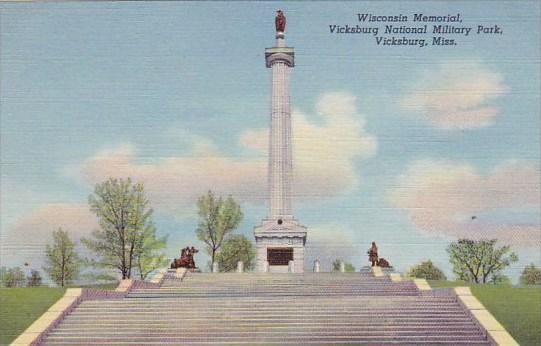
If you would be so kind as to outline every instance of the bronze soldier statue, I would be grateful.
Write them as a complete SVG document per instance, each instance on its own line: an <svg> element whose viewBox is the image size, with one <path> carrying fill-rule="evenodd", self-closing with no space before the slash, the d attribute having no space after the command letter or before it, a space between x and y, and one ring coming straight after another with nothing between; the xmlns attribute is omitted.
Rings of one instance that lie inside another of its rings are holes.
<svg viewBox="0 0 541 346"><path fill-rule="evenodd" d="M378 249L375 243L376 242L372 242L372 245L370 249L368 250L369 260L370 261L372 266L374 266L378 265Z"/></svg>
<svg viewBox="0 0 541 346"><path fill-rule="evenodd" d="M275 23L276 31L279 32L285 32L286 21L286 17L284 15L282 10L278 10L277 13L278 13L275 19Z"/></svg>

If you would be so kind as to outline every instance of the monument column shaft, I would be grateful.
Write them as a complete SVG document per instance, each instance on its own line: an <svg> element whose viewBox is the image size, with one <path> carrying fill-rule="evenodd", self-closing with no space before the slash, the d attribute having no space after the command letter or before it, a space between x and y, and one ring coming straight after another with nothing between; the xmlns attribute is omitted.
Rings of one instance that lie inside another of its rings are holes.
<svg viewBox="0 0 541 346"><path fill-rule="evenodd" d="M268 174L269 212L267 217L263 219L261 225L254 228L257 253L257 271L284 272L292 271L300 273L304 272L304 250L306 242L307 229L292 216L291 193L293 183L292 162L292 131L290 101L290 73L295 64L294 48L285 46L285 17L280 9L275 19L276 29L276 46L265 49L265 66L271 70L272 80L271 91Z"/></svg>
<svg viewBox="0 0 541 346"><path fill-rule="evenodd" d="M269 142L269 173L268 171L270 205L269 218L284 218L291 217L292 213L291 208L291 189L292 167L291 130L291 120L289 90L289 81L290 67L283 61L277 60L271 64L272 74L271 128Z"/></svg>

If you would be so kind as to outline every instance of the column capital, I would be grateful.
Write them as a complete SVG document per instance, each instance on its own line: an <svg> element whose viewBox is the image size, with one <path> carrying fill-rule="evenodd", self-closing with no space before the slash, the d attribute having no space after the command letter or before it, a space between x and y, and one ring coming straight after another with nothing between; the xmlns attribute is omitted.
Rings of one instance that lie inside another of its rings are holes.
<svg viewBox="0 0 541 346"><path fill-rule="evenodd" d="M265 53L266 67L270 68L274 62L280 61L286 63L286 65L290 67L294 67L294 49L291 47L274 47L265 49Z"/></svg>

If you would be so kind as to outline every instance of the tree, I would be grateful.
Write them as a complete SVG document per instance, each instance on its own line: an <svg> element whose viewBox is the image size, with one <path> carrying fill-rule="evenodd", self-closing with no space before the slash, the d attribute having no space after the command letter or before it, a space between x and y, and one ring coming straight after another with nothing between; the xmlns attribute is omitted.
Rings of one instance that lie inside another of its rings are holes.
<svg viewBox="0 0 541 346"><path fill-rule="evenodd" d="M332 264L332 270L333 272L337 272L340 271L340 263L343 261L339 259L336 259ZM354 266L350 263L344 263L345 268L345 272L355 272L356 270Z"/></svg>
<svg viewBox="0 0 541 346"><path fill-rule="evenodd" d="M497 239L486 240L484 239L480 240L461 239L452 243L447 247L447 251L450 257L450 261L453 267L453 271L457 276L461 280L478 283L485 283L493 277L498 277L503 269L507 267L512 263L518 261L518 257L515 253L511 252L509 246L496 247Z"/></svg>
<svg viewBox="0 0 541 346"><path fill-rule="evenodd" d="M158 252L166 247L167 237L157 238L154 229L151 228L153 234L148 234L142 238L144 238L144 243L140 252L137 256L137 269L140 276L141 280L145 280L150 273L156 269L167 265L168 261L164 253Z"/></svg>
<svg viewBox="0 0 541 346"><path fill-rule="evenodd" d="M233 235L224 241L220 250L216 256L216 260L219 264L220 271L230 272L236 270L238 261L242 261L246 270L252 270L255 265L256 250L252 242L243 235Z"/></svg>
<svg viewBox="0 0 541 346"><path fill-rule="evenodd" d="M38 270L33 269L32 271L31 269L31 275L27 277L27 286L30 287L35 287L40 286L42 282L42 278Z"/></svg>
<svg viewBox="0 0 541 346"><path fill-rule="evenodd" d="M5 279L7 275L8 269L6 267L2 266L1 268L0 266L0 287L5 287Z"/></svg>
<svg viewBox="0 0 541 346"><path fill-rule="evenodd" d="M446 277L442 271L433 264L431 260L427 260L413 267L408 271L407 276L411 277L427 279L428 280L446 280Z"/></svg>
<svg viewBox="0 0 541 346"><path fill-rule="evenodd" d="M234 231L242 219L243 215L239 206L230 195L225 201L220 197L217 198L212 191L208 191L208 193L200 197L197 203L198 207L199 223L196 232L198 239L206 244L206 249L211 258L211 268L215 261L216 254L227 236Z"/></svg>
<svg viewBox="0 0 541 346"><path fill-rule="evenodd" d="M23 271L18 267L13 267L15 268L10 268L5 271L4 276L3 282L5 287L11 288L16 287L23 287L25 283L25 275Z"/></svg>
<svg viewBox="0 0 541 346"><path fill-rule="evenodd" d="M158 263L149 261L147 256L161 256L154 251L165 247L160 243L166 239L157 240L154 226L152 222L152 211L149 200L146 198L143 184L138 183L132 184L131 179L119 179L112 178L95 186L94 192L89 198L90 209L98 216L100 228L92 233L92 238L82 238L83 244L97 256L91 260L92 264L99 267L115 269L119 271L123 279L131 278L133 268L138 266L139 258L144 272Z"/></svg>
<svg viewBox="0 0 541 346"><path fill-rule="evenodd" d="M75 243L70 238L68 232L59 228L58 230L53 232L53 245L47 244L46 249L46 262L43 269L56 284L63 287L71 282L78 277L81 262L79 257L75 250Z"/></svg>
<svg viewBox="0 0 541 346"><path fill-rule="evenodd" d="M541 285L541 270L532 263L531 264L525 267L520 277L520 283L524 285Z"/></svg>

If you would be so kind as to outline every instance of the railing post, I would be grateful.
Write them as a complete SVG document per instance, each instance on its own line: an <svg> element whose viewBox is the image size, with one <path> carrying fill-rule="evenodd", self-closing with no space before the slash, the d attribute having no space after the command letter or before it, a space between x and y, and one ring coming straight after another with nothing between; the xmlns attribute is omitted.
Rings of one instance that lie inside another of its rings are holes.
<svg viewBox="0 0 541 346"><path fill-rule="evenodd" d="M214 273L218 273L219 269L219 266L217 262L214 262L212 265L212 272Z"/></svg>
<svg viewBox="0 0 541 346"><path fill-rule="evenodd" d="M295 272L295 267L293 259L292 261L291 259L288 263L288 272L293 273Z"/></svg>
<svg viewBox="0 0 541 346"><path fill-rule="evenodd" d="M243 273L244 269L244 266L242 261L238 261L237 264L237 272L239 273Z"/></svg>
<svg viewBox="0 0 541 346"><path fill-rule="evenodd" d="M263 272L267 273L268 271L269 273L269 263L268 261L264 261L263 264Z"/></svg>
<svg viewBox="0 0 541 346"><path fill-rule="evenodd" d="M340 272L344 273L345 271L345 263L342 261L340 261Z"/></svg>
<svg viewBox="0 0 541 346"><path fill-rule="evenodd" d="M314 262L314 267L313 271L317 273L321 272L320 271L320 263L318 259L317 258Z"/></svg>

